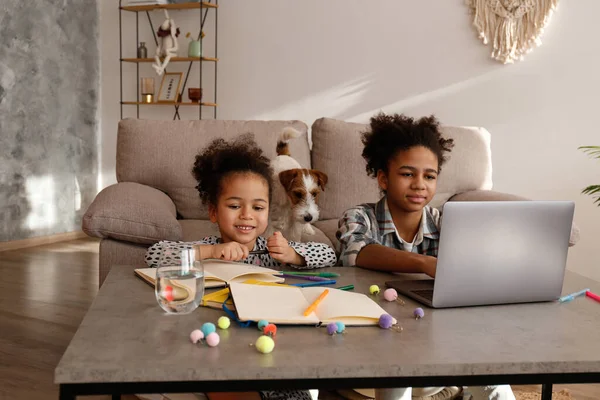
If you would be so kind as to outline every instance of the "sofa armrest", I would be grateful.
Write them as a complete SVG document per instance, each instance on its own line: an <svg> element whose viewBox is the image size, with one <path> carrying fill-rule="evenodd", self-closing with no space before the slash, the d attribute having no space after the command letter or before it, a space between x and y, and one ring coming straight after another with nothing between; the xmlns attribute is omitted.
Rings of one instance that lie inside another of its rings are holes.
<svg viewBox="0 0 600 400"><path fill-rule="evenodd" d="M172 200L164 193L152 187L132 182L122 182L107 187L98 194L87 210L83 218L82 227L83 231L90 236L112 239L142 244L152 244L161 240L182 240L182 229L177 219L176 209Z"/></svg>
<svg viewBox="0 0 600 400"><path fill-rule="evenodd" d="M525 201L532 200L521 196L488 190L475 190L473 191L469 191L457 194L451 197L448 201ZM574 246L579 241L580 235L580 230L573 220L569 242L569 247Z"/></svg>

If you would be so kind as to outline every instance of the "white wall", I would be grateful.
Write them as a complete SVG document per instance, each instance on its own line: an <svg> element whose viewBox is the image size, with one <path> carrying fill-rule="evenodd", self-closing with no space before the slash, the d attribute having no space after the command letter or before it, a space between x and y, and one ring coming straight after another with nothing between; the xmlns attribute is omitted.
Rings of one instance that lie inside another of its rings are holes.
<svg viewBox="0 0 600 400"><path fill-rule="evenodd" d="M494 189L540 199L567 199L576 201L575 219L581 230L581 240L569 253L569 268L600 280L600 266L594 252L600 233L600 208L593 206L591 198L580 194L582 187L600 182L600 164L576 149L581 145L600 145L596 119L600 89L600 46L597 41L600 29L595 17L600 11L600 3L594 0L562 1L542 39L543 44L519 63L505 66L490 59L490 50L476 38L464 0L427 1L385 0L370 2L354 0L306 1L278 0L221 0L219 14L219 119L300 119L309 124L321 116L365 123L375 111L400 112L415 116L435 113L444 124L484 126L492 133L493 175ZM102 187L114 182L115 136L119 114L117 0L101 0L102 67ZM196 22L197 14L188 17L180 12L173 15L185 34ZM172 112L161 114L155 108L149 118L172 118Z"/></svg>

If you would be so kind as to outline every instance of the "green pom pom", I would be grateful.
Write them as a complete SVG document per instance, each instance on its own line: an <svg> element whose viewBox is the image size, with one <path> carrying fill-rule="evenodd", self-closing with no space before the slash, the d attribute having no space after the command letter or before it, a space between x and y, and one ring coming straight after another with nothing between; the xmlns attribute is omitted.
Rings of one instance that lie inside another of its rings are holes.
<svg viewBox="0 0 600 400"><path fill-rule="evenodd" d="M272 352L275 346L275 342L274 341L271 337L262 335L258 338L255 344L255 346L259 352L266 354Z"/></svg>
<svg viewBox="0 0 600 400"><path fill-rule="evenodd" d="M369 288L370 295L371 294L378 294L380 293L380 289L378 285L371 285Z"/></svg>
<svg viewBox="0 0 600 400"><path fill-rule="evenodd" d="M223 316L218 319L217 324L219 328L224 330L229 328L230 324L230 319L227 317Z"/></svg>

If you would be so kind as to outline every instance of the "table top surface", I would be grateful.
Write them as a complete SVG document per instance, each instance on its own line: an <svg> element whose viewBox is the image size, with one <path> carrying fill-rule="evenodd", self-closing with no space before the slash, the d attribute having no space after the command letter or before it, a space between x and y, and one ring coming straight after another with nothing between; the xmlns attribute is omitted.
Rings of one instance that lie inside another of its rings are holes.
<svg viewBox="0 0 600 400"><path fill-rule="evenodd" d="M209 381L238 380L339 379L438 376L463 376L524 374L585 373L600 371L600 304L584 296L568 303L549 302L433 310L404 297L406 304L385 301L382 295L374 298L383 308L397 319L404 331L386 330L376 327L348 327L346 334L329 336L324 328L309 326L279 326L275 350L269 354L261 354L252 345L260 335L255 325L243 329L234 323L228 330L218 330L222 341L216 348L190 343L189 334L206 322L216 322L224 311L202 307L188 315L168 315L157 305L153 288L134 275L132 266L114 266L67 349L55 371L55 382L59 384L123 382ZM366 293L372 283L384 288L386 280L404 278L357 268L329 268L342 274L336 286L355 284L355 292ZM568 271L563 286L564 294L587 288L600 293L600 283ZM420 305L426 313L423 319L415 320L412 313Z"/></svg>

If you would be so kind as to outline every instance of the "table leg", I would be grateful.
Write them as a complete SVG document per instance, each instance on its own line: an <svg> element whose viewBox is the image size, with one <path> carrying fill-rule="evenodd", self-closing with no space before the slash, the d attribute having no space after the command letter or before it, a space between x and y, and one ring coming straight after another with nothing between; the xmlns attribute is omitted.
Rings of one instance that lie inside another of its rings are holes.
<svg viewBox="0 0 600 400"><path fill-rule="evenodd" d="M62 400L74 400L76 399L76 395L75 395L70 391L67 389L62 385L60 385L59 390L59 399Z"/></svg>
<svg viewBox="0 0 600 400"><path fill-rule="evenodd" d="M112 400L121 400L121 395L119 394L113 394L112 396Z"/></svg>
<svg viewBox="0 0 600 400"><path fill-rule="evenodd" d="M552 398L552 384L544 384L543 383L542 388L541 400L551 400Z"/></svg>

